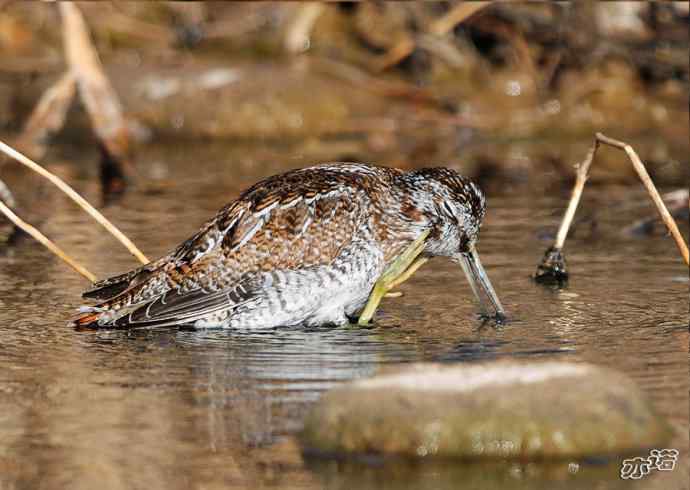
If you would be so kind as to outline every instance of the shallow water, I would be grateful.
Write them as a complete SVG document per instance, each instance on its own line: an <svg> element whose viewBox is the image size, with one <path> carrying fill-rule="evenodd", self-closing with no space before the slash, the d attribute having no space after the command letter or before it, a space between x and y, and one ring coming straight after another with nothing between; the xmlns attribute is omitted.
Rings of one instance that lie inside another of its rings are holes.
<svg viewBox="0 0 690 490"><path fill-rule="evenodd" d="M348 380L371 375L383 367L414 361L467 362L505 357L586 361L618 369L632 376L650 396L659 413L670 420L678 432L671 446L682 450L681 464L672 473L651 475L634 488L687 488L688 364L688 276L671 239L662 234L641 238L626 237L619 231L634 220L654 212L639 187L587 189L580 217L594 212L595 224L581 223L565 248L573 278L565 289L542 287L529 280L568 199L567 188L548 196L543 184L512 188L490 185L489 211L478 246L484 265L512 321L503 326L481 325L476 318L477 307L458 266L436 258L402 287L404 297L386 300L375 328L285 329L255 332L179 330L77 332L65 326L87 283L29 240L0 255L0 488L212 488L231 487L330 488L554 488L630 488L631 482L618 479L619 462L565 462L549 465L442 463L419 465L400 462L370 465L303 460L294 439L304 414L322 392ZM305 155L283 158L284 148L181 146L150 146L137 157L146 184L103 210L153 259L188 236L215 211L261 177L310 163ZM43 204L55 211L41 228L100 277L136 266L135 259L65 199L53 196ZM65 176L93 202L98 202L96 179L89 176L93 155L66 149L64 154L81 162L78 173Z"/></svg>

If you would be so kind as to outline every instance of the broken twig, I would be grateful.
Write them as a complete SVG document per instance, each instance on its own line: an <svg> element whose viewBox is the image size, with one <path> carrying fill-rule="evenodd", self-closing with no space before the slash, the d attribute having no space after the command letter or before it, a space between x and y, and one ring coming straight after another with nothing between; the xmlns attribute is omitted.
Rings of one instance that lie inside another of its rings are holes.
<svg viewBox="0 0 690 490"><path fill-rule="evenodd" d="M562 250L588 176L588 172L597 150L602 143L625 151L637 173L655 205L661 217L675 241L687 266L690 262L687 245L680 232L675 221L669 212L646 170L645 166L631 146L623 142L608 137L600 133L596 133L594 141L584 161L578 168L576 180L568 207L561 223L554 245L548 248L537 268L535 279L539 282L556 282L561 283L568 279L567 268Z"/></svg>
<svg viewBox="0 0 690 490"><path fill-rule="evenodd" d="M669 212L660 195L653 183L644 165L636 153L631 146L623 142L608 137L598 132L596 136L597 141L623 150L628 156L639 177L650 196L667 228L674 239L679 250L686 264L690 266L690 258L687 244L679 230L675 221Z"/></svg>
<svg viewBox="0 0 690 490"><path fill-rule="evenodd" d="M0 150L7 155L41 175L47 179L66 194L117 239L143 264L150 262L145 255L114 225L67 184L61 179L13 148L1 141L0 142Z"/></svg>
<svg viewBox="0 0 690 490"><path fill-rule="evenodd" d="M558 231L554 245L546 250L541 262L538 266L535 276L536 280L543 283L554 283L561 284L568 280L568 276L567 267L562 250L568 232L572 222L583 191L594 156L599 143L596 138L585 159L578 167L575 183L568 206Z"/></svg>
<svg viewBox="0 0 690 490"><path fill-rule="evenodd" d="M588 178L588 173L598 146L598 140L595 140L584 161L578 167L576 179L569 204L557 234L554 247L558 249L562 249L582 194L586 182Z"/></svg>
<svg viewBox="0 0 690 490"><path fill-rule="evenodd" d="M49 239L33 226L27 223L20 218L0 199L0 211L19 228L28 234L47 248L76 271L91 282L95 282L96 276L82 266L63 251Z"/></svg>

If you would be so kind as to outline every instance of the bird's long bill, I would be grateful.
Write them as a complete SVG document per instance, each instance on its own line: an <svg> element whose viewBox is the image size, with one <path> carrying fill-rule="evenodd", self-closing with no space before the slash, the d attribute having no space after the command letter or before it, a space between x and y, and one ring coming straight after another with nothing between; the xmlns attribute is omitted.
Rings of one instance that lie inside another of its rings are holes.
<svg viewBox="0 0 690 490"><path fill-rule="evenodd" d="M476 249L472 247L469 252L457 254L455 257L456 261L460 263L472 289L479 302L482 316L489 316L485 300L481 293L480 288L486 295L489 299L495 311L494 319L499 320L505 320L505 312L487 275L481 263Z"/></svg>

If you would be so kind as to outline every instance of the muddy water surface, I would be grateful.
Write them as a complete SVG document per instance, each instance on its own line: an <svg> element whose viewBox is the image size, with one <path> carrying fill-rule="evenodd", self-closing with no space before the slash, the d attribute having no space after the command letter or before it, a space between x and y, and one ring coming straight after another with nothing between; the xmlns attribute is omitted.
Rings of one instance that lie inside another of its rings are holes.
<svg viewBox="0 0 690 490"><path fill-rule="evenodd" d="M573 278L564 290L537 286L529 277L553 233L569 193L565 190L549 197L541 186L515 188L492 184L488 193L489 210L479 246L482 260L512 321L503 327L483 326L476 319L477 307L459 268L447 260L434 259L403 287L404 297L386 300L375 328L283 329L255 332L181 330L77 332L65 326L87 284L37 245L27 241L0 256L0 488L227 488L231 487L322 488L504 488L631 488L631 482L618 479L619 462L565 462L549 465L438 463L420 466L402 462L370 465L303 460L295 441L304 414L321 393L345 381L371 375L384 366L417 361L466 362L506 357L587 361L621 370L635 379L650 396L659 412L670 420L678 432L672 445L682 451L682 464L670 473L647 476L636 488L687 488L688 364L688 276L669 237L630 238L619 233L625 225L652 211L638 187L586 190L582 216L594 212L595 223L581 223L566 250ZM268 175L312 163L303 155L278 148L163 145L149 147L138 156L145 184L104 210L152 259L176 245L243 188ZM41 228L100 277L135 267L135 259L65 199L56 196L45 202L55 210ZM64 154L83 164L69 178L92 201L98 202L91 155L68 149Z"/></svg>

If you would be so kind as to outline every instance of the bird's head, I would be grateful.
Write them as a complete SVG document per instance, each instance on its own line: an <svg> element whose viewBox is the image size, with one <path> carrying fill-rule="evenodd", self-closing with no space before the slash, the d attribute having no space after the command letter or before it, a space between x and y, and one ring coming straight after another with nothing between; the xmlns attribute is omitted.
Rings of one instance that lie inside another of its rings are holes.
<svg viewBox="0 0 690 490"><path fill-rule="evenodd" d="M412 189L414 208L423 215L431 226L425 249L427 255L448 257L461 265L482 308L482 314L489 316L481 292L487 296L494 308L495 314L490 316L500 319L505 318L504 311L492 286L481 264L476 248L479 232L486 210L486 204L484 195L477 185L451 169L443 168L426 168L405 174L406 180Z"/></svg>

